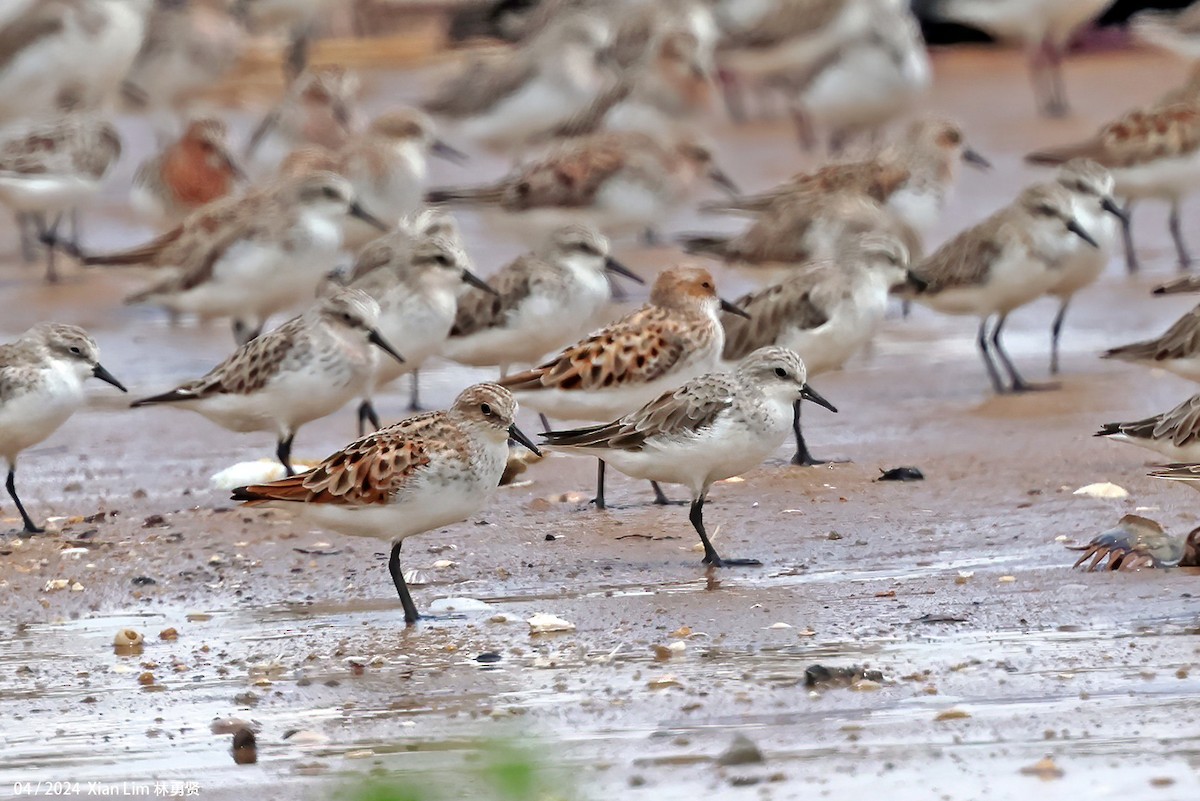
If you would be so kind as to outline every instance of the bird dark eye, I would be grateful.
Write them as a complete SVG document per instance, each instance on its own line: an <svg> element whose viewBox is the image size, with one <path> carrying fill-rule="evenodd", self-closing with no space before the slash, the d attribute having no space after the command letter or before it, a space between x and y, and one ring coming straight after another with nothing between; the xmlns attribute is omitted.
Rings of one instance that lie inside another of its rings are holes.
<svg viewBox="0 0 1200 801"><path fill-rule="evenodd" d="M354 323L354 318L349 312L344 312L340 315L342 320L347 323Z"/></svg>
<svg viewBox="0 0 1200 801"><path fill-rule="evenodd" d="M702 288L707 289L712 289L712 284L709 282L703 282L701 285Z"/></svg>
<svg viewBox="0 0 1200 801"><path fill-rule="evenodd" d="M493 413L491 406L487 403L483 403L480 407L481 412L486 416L491 416Z"/></svg>
<svg viewBox="0 0 1200 801"><path fill-rule="evenodd" d="M776 367L774 371L776 376L782 378L786 378L788 374L785 368L780 367Z"/></svg>
<svg viewBox="0 0 1200 801"><path fill-rule="evenodd" d="M1036 208L1036 212L1041 215L1048 216L1057 216L1057 210L1051 206L1047 205L1041 205Z"/></svg>
<svg viewBox="0 0 1200 801"><path fill-rule="evenodd" d="M450 260L445 254L439 254L434 257L434 262L440 265L445 266L450 264Z"/></svg>
<svg viewBox="0 0 1200 801"><path fill-rule="evenodd" d="M82 356L82 350L77 346L73 346L69 348L69 352L73 355Z"/></svg>
<svg viewBox="0 0 1200 801"><path fill-rule="evenodd" d="M323 194L326 198L335 199L339 196L337 192L333 187L325 187L323 190Z"/></svg>

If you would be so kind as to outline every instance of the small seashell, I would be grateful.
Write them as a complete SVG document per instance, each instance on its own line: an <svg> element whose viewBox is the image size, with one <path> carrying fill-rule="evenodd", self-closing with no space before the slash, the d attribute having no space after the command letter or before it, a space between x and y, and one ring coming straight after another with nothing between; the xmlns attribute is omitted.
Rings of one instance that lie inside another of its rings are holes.
<svg viewBox="0 0 1200 801"><path fill-rule="evenodd" d="M144 641L143 635L135 629L120 629L114 636L113 641L113 646L119 648L130 648L142 645Z"/></svg>
<svg viewBox="0 0 1200 801"><path fill-rule="evenodd" d="M1066 774L1054 761L1049 755L1031 765L1020 768L1019 772L1024 775L1034 776L1045 781L1049 781L1061 778Z"/></svg>
<svg viewBox="0 0 1200 801"><path fill-rule="evenodd" d="M964 710L956 708L951 708L938 713L933 720L940 722L945 721L956 720L970 718L970 713Z"/></svg>
<svg viewBox="0 0 1200 801"><path fill-rule="evenodd" d="M67 579L54 579L47 581L43 588L43 592L48 592L59 591L65 589L70 585L70 581Z"/></svg>
<svg viewBox="0 0 1200 801"><path fill-rule="evenodd" d="M664 689L672 687L682 687L681 682L673 674L666 674L649 680L646 686L650 689Z"/></svg>
<svg viewBox="0 0 1200 801"><path fill-rule="evenodd" d="M429 605L429 610L434 613L455 612L473 612L484 611L492 609L492 605L478 599L463 597L451 597L433 600Z"/></svg>
<svg viewBox="0 0 1200 801"><path fill-rule="evenodd" d="M773 630L789 629L794 628L789 624L781 621L772 624L765 628Z"/></svg>
<svg viewBox="0 0 1200 801"><path fill-rule="evenodd" d="M1128 497L1128 491L1121 487L1110 482L1100 482L1091 484L1081 487L1073 492L1074 495L1104 499L1122 499Z"/></svg>
<svg viewBox="0 0 1200 801"><path fill-rule="evenodd" d="M538 633L572 631L577 627L572 623L556 616L544 613L537 613L526 621L529 625L532 633Z"/></svg>
<svg viewBox="0 0 1200 801"><path fill-rule="evenodd" d="M436 569L442 569L449 568L455 565L454 561L444 559L435 561L432 566Z"/></svg>

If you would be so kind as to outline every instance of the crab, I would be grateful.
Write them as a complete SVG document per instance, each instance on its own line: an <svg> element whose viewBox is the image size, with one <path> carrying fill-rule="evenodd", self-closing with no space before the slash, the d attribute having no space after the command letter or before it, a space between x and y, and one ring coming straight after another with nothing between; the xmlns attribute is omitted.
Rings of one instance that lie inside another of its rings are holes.
<svg viewBox="0 0 1200 801"><path fill-rule="evenodd" d="M1086 545L1068 547L1084 552L1072 567L1084 566L1085 571L1109 570L1113 571L1146 568L1193 567L1200 566L1200 527L1195 528L1184 537L1168 535L1157 522L1134 514L1127 514L1120 519L1117 526L1098 535Z"/></svg>

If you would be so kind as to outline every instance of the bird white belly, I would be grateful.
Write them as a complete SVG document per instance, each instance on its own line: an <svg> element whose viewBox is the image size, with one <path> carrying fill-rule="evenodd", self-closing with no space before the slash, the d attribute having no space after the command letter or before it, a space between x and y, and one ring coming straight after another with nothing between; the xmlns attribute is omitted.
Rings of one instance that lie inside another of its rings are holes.
<svg viewBox="0 0 1200 801"><path fill-rule="evenodd" d="M44 384L39 390L18 396L0 406L0 455L12 461L19 452L44 440L62 425L84 402L83 389L78 377L64 367L56 366L47 373Z"/></svg>
<svg viewBox="0 0 1200 801"><path fill-rule="evenodd" d="M1180 447L1167 440L1155 440L1128 436L1124 434L1115 434L1108 437L1108 439L1135 445L1154 451L1162 455L1172 462L1189 463L1195 463L1200 462L1200 442L1194 441L1187 445Z"/></svg>
<svg viewBox="0 0 1200 801"><path fill-rule="evenodd" d="M791 416L788 412L779 417L774 427L763 431L751 431L748 427L731 425L728 417L722 418L713 428L702 435L676 441L649 444L641 451L607 451L595 453L615 468L631 477L687 486L695 496L708 484L741 474L757 466L775 451L787 436ZM576 453L588 453L585 448Z"/></svg>
<svg viewBox="0 0 1200 801"><path fill-rule="evenodd" d="M99 189L98 182L79 176L65 175L43 176L17 176L8 174L0 176L0 198L14 210L34 212L58 212L78 205L93 196Z"/></svg>
<svg viewBox="0 0 1200 801"><path fill-rule="evenodd" d="M1191 153L1176 157L1157 159L1151 162L1130 167L1119 167L1111 169L1115 184L1115 193L1120 196L1135 199L1153 197L1168 199L1180 198L1196 189L1200 184L1200 148Z"/></svg>

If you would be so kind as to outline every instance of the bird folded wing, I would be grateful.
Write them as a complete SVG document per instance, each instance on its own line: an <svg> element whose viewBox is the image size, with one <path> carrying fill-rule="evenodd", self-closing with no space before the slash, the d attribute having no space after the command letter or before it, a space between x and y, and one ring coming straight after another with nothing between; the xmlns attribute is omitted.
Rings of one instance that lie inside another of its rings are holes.
<svg viewBox="0 0 1200 801"><path fill-rule="evenodd" d="M282 501L357 506L386 504L409 483L431 460L431 455L437 447L436 438L424 436L428 433L420 423L422 418L437 418L433 413L408 420L360 439L323 461L311 471L265 484L248 486L235 491L234 498L255 505L270 501Z"/></svg>
<svg viewBox="0 0 1200 801"><path fill-rule="evenodd" d="M686 343L680 321L661 309L648 307L564 350L553 359L534 369L509 376L499 382L502 386L517 390L553 389L568 390L604 389L617 384L634 384L653 381L672 369L693 345Z"/></svg>
<svg viewBox="0 0 1200 801"><path fill-rule="evenodd" d="M722 358L728 361L740 359L758 348L775 344L785 329L793 327L804 330L814 329L828 322L828 315L813 294L812 286L824 271L829 268L825 265L815 265L784 282L746 295L733 303L748 313L749 318L722 312L721 320L726 336Z"/></svg>
<svg viewBox="0 0 1200 801"><path fill-rule="evenodd" d="M533 286L528 267L535 257L522 256L495 275L488 278L488 283L495 291L495 295L476 288L471 288L458 300L456 317L449 336L456 337L466 336L503 324L507 314L529 296Z"/></svg>

